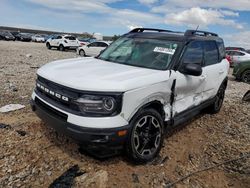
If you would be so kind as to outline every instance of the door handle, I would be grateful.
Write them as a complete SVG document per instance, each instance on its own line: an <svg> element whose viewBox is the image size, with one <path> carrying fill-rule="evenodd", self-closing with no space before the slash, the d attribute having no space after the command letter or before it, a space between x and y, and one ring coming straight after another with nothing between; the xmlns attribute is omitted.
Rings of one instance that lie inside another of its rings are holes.
<svg viewBox="0 0 250 188"><path fill-rule="evenodd" d="M223 74L224 72L225 71L221 70L220 69L219 74Z"/></svg>

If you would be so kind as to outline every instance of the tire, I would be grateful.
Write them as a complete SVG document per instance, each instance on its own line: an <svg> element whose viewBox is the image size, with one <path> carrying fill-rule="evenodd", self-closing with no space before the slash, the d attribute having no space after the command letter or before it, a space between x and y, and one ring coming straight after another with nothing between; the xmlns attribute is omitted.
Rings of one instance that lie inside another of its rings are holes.
<svg viewBox="0 0 250 188"><path fill-rule="evenodd" d="M59 51L64 51L65 49L63 45L61 43L59 46Z"/></svg>
<svg viewBox="0 0 250 188"><path fill-rule="evenodd" d="M163 120L161 116L156 110L149 108L148 109L144 109L135 114L130 123L132 128L131 128L126 145L126 152L129 159L134 162L139 164L148 162L153 160L159 153L162 146L163 140L163 132L164 134L163 125Z"/></svg>
<svg viewBox="0 0 250 188"><path fill-rule="evenodd" d="M226 87L223 85L221 85L215 97L216 98L214 103L210 106L207 109L208 113L213 114L215 114L219 112L222 106L224 99L225 91Z"/></svg>
<svg viewBox="0 0 250 188"><path fill-rule="evenodd" d="M79 54L81 57L85 57L86 55L84 50L80 50L79 53Z"/></svg>
<svg viewBox="0 0 250 188"><path fill-rule="evenodd" d="M247 71L244 71L241 77L241 80L246 83L250 83L250 70L245 70Z"/></svg>
<svg viewBox="0 0 250 188"><path fill-rule="evenodd" d="M51 49L51 47L50 43L46 43L46 45L47 49Z"/></svg>

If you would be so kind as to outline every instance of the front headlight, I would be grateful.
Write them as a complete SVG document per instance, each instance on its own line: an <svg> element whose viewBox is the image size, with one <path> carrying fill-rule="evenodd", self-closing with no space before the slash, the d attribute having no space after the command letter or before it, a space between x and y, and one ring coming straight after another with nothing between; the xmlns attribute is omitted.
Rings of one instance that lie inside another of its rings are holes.
<svg viewBox="0 0 250 188"><path fill-rule="evenodd" d="M120 112L121 106L121 97L114 96L107 96L89 95L84 95L82 96L76 100L77 105L78 105L80 110L83 114L94 115L115 115Z"/></svg>

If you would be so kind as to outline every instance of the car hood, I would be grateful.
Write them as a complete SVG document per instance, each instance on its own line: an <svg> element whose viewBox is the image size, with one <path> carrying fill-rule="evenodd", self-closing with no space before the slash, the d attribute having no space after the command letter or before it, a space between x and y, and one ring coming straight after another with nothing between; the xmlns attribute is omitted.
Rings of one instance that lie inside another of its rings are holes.
<svg viewBox="0 0 250 188"><path fill-rule="evenodd" d="M91 57L87 58L78 58L62 60L49 63L40 68L37 73L40 76L44 78L59 84L72 88L80 90L93 91L99 91L122 92L138 88L168 80L169 76L169 71L165 71L155 70L137 67L113 63L101 60Z"/></svg>

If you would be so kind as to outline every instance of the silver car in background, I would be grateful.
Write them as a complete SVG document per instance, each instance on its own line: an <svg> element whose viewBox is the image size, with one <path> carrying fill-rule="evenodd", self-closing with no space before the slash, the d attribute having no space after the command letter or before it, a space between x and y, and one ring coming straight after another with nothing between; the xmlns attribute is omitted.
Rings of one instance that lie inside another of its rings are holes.
<svg viewBox="0 0 250 188"><path fill-rule="evenodd" d="M226 53L230 58L231 63L229 64L232 66L233 66L237 63L240 63L241 62L250 60L250 54L248 52L239 50L227 50Z"/></svg>

